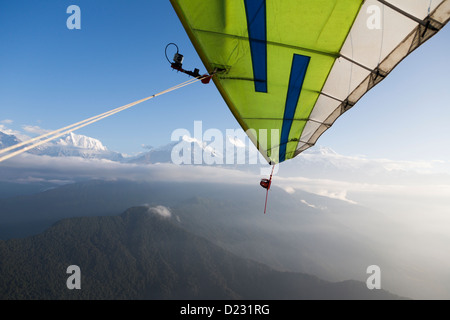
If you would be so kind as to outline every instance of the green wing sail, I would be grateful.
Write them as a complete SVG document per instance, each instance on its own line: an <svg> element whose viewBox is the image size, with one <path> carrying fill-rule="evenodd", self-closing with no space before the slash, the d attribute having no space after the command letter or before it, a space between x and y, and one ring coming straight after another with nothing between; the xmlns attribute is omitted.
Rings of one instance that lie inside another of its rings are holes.
<svg viewBox="0 0 450 320"><path fill-rule="evenodd" d="M449 20L449 0L436 1L420 0L412 1L308 0L170 0L173 6L209 73L219 68L226 71L214 76L214 82L236 119L269 163L276 164L292 158L313 145L324 131L328 129L340 115L349 109L369 90L378 83L407 55L442 28Z"/></svg>

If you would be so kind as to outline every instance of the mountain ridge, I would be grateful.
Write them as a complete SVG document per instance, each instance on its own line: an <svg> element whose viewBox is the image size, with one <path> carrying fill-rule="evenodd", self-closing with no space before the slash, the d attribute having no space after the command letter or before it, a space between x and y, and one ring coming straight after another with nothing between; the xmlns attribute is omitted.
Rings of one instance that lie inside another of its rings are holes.
<svg viewBox="0 0 450 320"><path fill-rule="evenodd" d="M56 140L37 147L26 152L28 152L35 155L57 157L80 157L86 159L105 159L120 162L125 159L121 153L108 150L100 140L88 136L80 135L71 132ZM22 142L17 136L0 131L0 148L4 148L12 146Z"/></svg>
<svg viewBox="0 0 450 320"><path fill-rule="evenodd" d="M189 183L159 183L123 181L103 181L99 180L66 185L37 194L7 199L0 199L0 238L7 239L29 236L41 232L57 221L65 218L85 216L114 216L130 207L144 204L150 207L162 206L168 209L179 222L179 226L192 233L203 237L215 244L237 255L247 257L265 264L277 270L303 272L316 275L323 279L335 281L352 278L361 280L366 277L365 270L374 260L381 264L384 260L382 253L375 247L372 239L354 227L360 222L377 226L380 215L362 207L300 191L291 194L275 186L271 189L271 197L268 214L264 215L264 194L262 190L246 185ZM351 257L353 262L350 267L343 256Z"/></svg>
<svg viewBox="0 0 450 320"><path fill-rule="evenodd" d="M383 290L368 290L363 283L355 281L332 283L305 274L276 271L265 265L239 257L179 227L175 219L164 218L149 211L147 207L132 207L118 216L73 218L59 221L43 233L30 238L0 241L0 299L193 299L377 299L400 299L400 297ZM81 272L81 290L68 290L66 286L67 275L64 270L70 265L79 265Z"/></svg>

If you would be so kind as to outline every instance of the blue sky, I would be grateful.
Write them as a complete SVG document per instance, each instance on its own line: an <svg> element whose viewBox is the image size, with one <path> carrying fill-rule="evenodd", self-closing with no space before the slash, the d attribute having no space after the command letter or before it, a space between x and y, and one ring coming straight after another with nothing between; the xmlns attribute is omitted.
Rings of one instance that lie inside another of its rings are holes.
<svg viewBox="0 0 450 320"><path fill-rule="evenodd" d="M0 3L0 101L0 124L10 129L23 131L25 126L46 129L56 129L148 96L187 80L187 76L172 71L163 53L167 43L176 42L185 58L184 65L187 69L200 68L201 72L205 70L168 0L156 0L111 1L101 0L77 1L53 0L39 1L5 0ZM448 59L450 48L450 29L446 28L402 62L383 82L363 97L353 109L345 114L319 139L318 144L330 147L343 154L362 154L374 158L389 158L397 160L446 160L450 158L450 132L449 85L450 63ZM109 149L130 154L143 151L142 145L158 146L170 142L171 133L178 128L185 128L193 132L194 120L203 120L203 128L233 129L239 126L213 84L203 85L198 83L149 101L82 129L76 132L101 140ZM81 30L70 30L66 28L67 6L77 4L81 9Z"/></svg>
<svg viewBox="0 0 450 320"><path fill-rule="evenodd" d="M442 287L444 298L449 296L447 282L450 262L441 256L449 244L448 213L450 194L448 174L419 174L418 170L427 171L432 160L444 160L447 173L450 161L450 93L449 86L450 64L450 26L447 27L408 57L380 84L366 94L353 109L343 115L318 141L318 145L329 147L341 154L305 155L285 163L276 179L276 185L292 191L301 190L366 206L383 213L375 226L368 223L365 216L352 222L360 234L371 234L376 241L401 272L396 273L399 283L406 282L420 292L426 283L435 283L429 288ZM56 129L146 97L189 79L186 75L173 73L164 55L165 45L176 42L185 58L185 68L205 70L168 0L0 0L0 127L33 135L32 131ZM233 129L240 127L213 84L205 85L198 83L149 101L75 132L99 139L111 150L132 154L144 151L142 145L157 146L167 144L173 131L183 127L193 132L194 121L201 120L204 128ZM184 166L120 164L73 158L46 158L39 162L36 157L16 157L0 167L2 179L18 181L50 181L54 183L68 183L80 178L116 178L158 181L188 181L250 183L259 188L257 179L251 173L205 166L188 168ZM81 30L68 30L66 9L74 3L81 8ZM384 237L380 242L380 229Z"/></svg>

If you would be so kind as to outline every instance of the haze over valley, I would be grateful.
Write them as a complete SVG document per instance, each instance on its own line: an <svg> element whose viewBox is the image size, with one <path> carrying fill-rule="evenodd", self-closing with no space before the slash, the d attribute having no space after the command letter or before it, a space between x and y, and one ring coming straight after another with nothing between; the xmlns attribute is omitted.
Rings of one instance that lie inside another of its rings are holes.
<svg viewBox="0 0 450 320"><path fill-rule="evenodd" d="M423 299L446 299L450 297L449 273L450 259L447 252L449 219L446 214L447 194L450 179L444 162L427 163L407 162L341 155L328 148L314 148L277 169L269 196L268 213L264 215L263 211L265 191L258 186L258 180L267 168L260 165L175 165L170 163L168 153L174 146L154 148L131 158L124 155L111 159L111 152L94 142L82 148L71 146L73 152L55 151L55 147L41 150L40 154L26 154L3 164L0 170L3 180L0 184L0 238L4 239L2 252L10 257L30 254L9 249L12 239L22 238L23 244L33 237L40 239L63 223L71 225L70 219L78 217L100 217L92 223L100 225L108 217L114 219L135 206L166 215L169 221L184 232L194 235L241 259L249 260L278 272L301 273L326 281L339 282L350 280L359 281L365 287L368 266L378 265L382 273L382 289L403 297ZM304 291L289 291L293 298L305 298ZM252 297L236 291L228 297ZM134 297L150 297L142 291ZM70 141L89 141L72 136ZM179 297L172 292L166 297ZM44 150L52 150L52 154L45 154ZM322 298L331 298L322 292Z"/></svg>

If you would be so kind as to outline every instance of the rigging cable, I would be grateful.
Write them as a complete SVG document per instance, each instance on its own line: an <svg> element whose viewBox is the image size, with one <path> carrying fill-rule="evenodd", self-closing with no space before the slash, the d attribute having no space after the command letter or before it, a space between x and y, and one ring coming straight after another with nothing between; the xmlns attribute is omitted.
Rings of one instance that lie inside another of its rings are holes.
<svg viewBox="0 0 450 320"><path fill-rule="evenodd" d="M275 164L272 167L272 169L266 190L266 196L265 201L264 214L266 214L267 205L268 195L270 188L272 180L273 172L274 172Z"/></svg>
<svg viewBox="0 0 450 320"><path fill-rule="evenodd" d="M28 146L0 157L0 162L8 159L46 143L57 138L93 123L141 103L156 97L202 80L215 74L214 71L211 75L207 75L191 79L165 90L148 97L142 99L120 107L111 110L65 127L52 131L39 136L17 144L0 150L0 155L26 145ZM29 145L30 143L34 144Z"/></svg>
<svg viewBox="0 0 450 320"><path fill-rule="evenodd" d="M167 60L171 65L172 63L172 61L168 58L167 53L167 48L172 45L176 47L177 51L176 54L179 54L179 50L178 46L174 43L170 43L166 45L165 50L165 56Z"/></svg>

